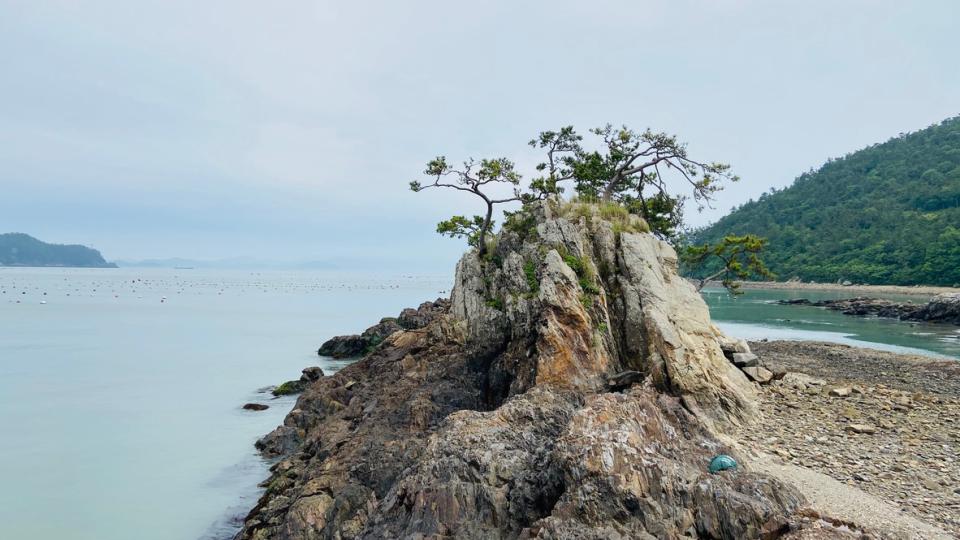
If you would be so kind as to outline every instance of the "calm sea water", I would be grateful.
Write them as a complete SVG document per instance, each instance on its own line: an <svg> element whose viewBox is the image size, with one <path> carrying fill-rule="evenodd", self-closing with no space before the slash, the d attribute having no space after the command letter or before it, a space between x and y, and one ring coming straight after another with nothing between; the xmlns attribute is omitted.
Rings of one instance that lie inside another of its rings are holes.
<svg viewBox="0 0 960 540"><path fill-rule="evenodd" d="M437 296L452 282L448 277L347 275L308 273L96 269L0 269L0 504L0 539L153 540L224 538L235 527L230 518L251 509L257 497L256 483L266 477L266 464L256 456L252 443L280 423L293 404L293 397L273 400L257 388L299 377L302 367L318 364L330 373L340 366L315 356L317 346L331 335L357 332L383 317ZM250 413L239 408L246 402L267 402L270 410Z"/></svg>
<svg viewBox="0 0 960 540"><path fill-rule="evenodd" d="M892 351L960 359L960 326L904 322L891 319L855 317L822 308L807 306L785 306L776 304L776 300L802 298L814 300L849 298L857 295L842 291L774 290L747 290L744 295L733 297L721 289L706 289L704 296L710 308L712 317L726 333L748 339L795 339L828 341ZM898 301L925 302L927 297L888 295L874 295Z"/></svg>
<svg viewBox="0 0 960 540"><path fill-rule="evenodd" d="M329 336L356 332L399 309L447 294L449 276L384 276L351 274L181 270L81 269L0 269L0 479L0 539L152 540L225 538L235 529L235 518L253 506L267 466L255 453L251 443L281 422L294 398L273 399L258 388L298 377L303 366L319 365L330 373L342 366L317 357L313 351ZM731 334L749 338L823 339L892 349L960 357L960 333L956 329L850 317L815 308L772 305L769 301L799 295L782 291L753 291L735 300L717 290L705 293L716 320ZM266 412L247 412L239 408L248 401L270 404ZM832 295L804 292L802 296L820 298Z"/></svg>

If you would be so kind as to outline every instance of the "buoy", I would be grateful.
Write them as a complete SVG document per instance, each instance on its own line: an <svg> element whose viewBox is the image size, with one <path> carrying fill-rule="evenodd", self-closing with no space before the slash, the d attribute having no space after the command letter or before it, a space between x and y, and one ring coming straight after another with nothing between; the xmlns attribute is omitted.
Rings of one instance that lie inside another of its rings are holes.
<svg viewBox="0 0 960 540"><path fill-rule="evenodd" d="M724 470L735 469L737 468L737 462L729 455L722 454L716 456L710 461L709 468L709 473L716 473Z"/></svg>

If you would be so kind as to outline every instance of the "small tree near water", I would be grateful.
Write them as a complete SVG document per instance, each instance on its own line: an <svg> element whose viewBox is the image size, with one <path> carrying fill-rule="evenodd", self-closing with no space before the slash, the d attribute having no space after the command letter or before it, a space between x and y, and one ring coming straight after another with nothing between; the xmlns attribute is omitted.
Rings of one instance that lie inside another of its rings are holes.
<svg viewBox="0 0 960 540"><path fill-rule="evenodd" d="M759 277L771 279L775 277L766 267L759 256L768 240L757 236L748 234L743 236L729 235L716 244L708 244L686 247L682 255L684 262L692 268L703 267L720 263L720 269L700 279L697 286L698 292L710 281L720 279L723 286L732 294L742 294L739 281L753 277Z"/></svg>

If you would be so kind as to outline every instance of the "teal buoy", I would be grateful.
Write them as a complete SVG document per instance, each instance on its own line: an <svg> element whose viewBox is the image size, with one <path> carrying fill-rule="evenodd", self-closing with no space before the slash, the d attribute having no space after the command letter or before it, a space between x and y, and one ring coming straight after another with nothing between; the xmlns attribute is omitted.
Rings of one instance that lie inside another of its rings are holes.
<svg viewBox="0 0 960 540"><path fill-rule="evenodd" d="M729 455L722 454L716 456L710 461L709 468L709 473L716 473L720 471L737 468L737 462Z"/></svg>

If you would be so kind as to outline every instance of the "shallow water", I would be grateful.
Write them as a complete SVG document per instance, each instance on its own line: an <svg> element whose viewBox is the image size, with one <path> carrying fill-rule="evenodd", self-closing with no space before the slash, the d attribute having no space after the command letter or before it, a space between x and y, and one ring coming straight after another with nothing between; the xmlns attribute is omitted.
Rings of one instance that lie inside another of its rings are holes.
<svg viewBox="0 0 960 540"><path fill-rule="evenodd" d="M717 324L728 334L752 340L765 339L795 339L828 341L897 352L949 357L960 360L960 326L910 322L872 317L847 316L839 312L811 306L777 305L776 300L803 298L814 300L850 298L858 295L841 291L780 290L746 290L744 295L733 297L721 289L706 289L703 295ZM925 302L927 297L896 295L872 295L877 297L900 301Z"/></svg>
<svg viewBox="0 0 960 540"><path fill-rule="evenodd" d="M266 465L255 453L252 443L281 422L295 400L256 392L263 386L297 378L303 366L320 365L329 373L341 366L317 357L314 351L324 339L336 334L357 332L385 316L439 295L451 283L448 277L368 276L308 273L133 269L0 269L0 469L0 539L143 540L222 538L236 526L229 517L244 513L256 503L256 483L266 477ZM248 412L239 408L251 400L271 405L266 412Z"/></svg>

